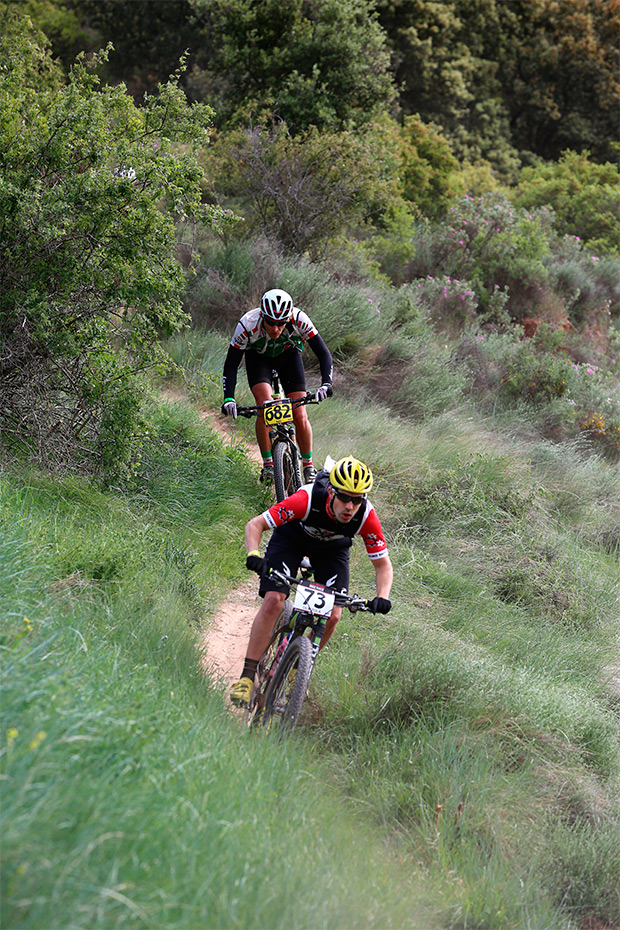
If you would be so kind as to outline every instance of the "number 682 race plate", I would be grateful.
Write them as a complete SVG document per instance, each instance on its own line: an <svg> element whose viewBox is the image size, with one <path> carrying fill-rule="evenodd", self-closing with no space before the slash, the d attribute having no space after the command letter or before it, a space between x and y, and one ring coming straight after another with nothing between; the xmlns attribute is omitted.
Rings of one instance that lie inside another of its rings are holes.
<svg viewBox="0 0 620 930"><path fill-rule="evenodd" d="M317 615L327 617L331 614L335 600L335 595L325 590L324 586L314 582L309 582L298 585L295 593L294 608L299 610L310 611Z"/></svg>
<svg viewBox="0 0 620 930"><path fill-rule="evenodd" d="M264 406L264 420L267 425L273 425L281 423L293 422L293 417L292 404L289 398L268 401Z"/></svg>

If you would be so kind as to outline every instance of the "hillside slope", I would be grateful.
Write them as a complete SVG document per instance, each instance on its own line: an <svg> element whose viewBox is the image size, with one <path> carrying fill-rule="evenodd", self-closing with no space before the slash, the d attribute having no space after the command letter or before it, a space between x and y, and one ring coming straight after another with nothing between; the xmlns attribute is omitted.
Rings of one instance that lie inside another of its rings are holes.
<svg viewBox="0 0 620 930"><path fill-rule="evenodd" d="M525 416L489 415L467 401L426 415L420 423L395 411L403 408L400 379L382 403L372 400L357 371L336 364L336 397L312 411L316 456L354 454L371 463L378 481L372 494L387 529L396 571L393 612L382 620L344 619L317 669L300 737L321 748L350 801L393 831L445 907L446 926L614 926L617 920L618 762L618 697L615 684L618 669L620 477L618 468L583 443L546 441ZM213 334L194 335L192 352L205 371L219 369L225 343ZM372 581L364 555L356 553L353 583L362 590ZM445 393L459 394L445 372ZM239 423L237 433L249 436L248 427ZM423 395L425 371L416 393Z"/></svg>
<svg viewBox="0 0 620 930"><path fill-rule="evenodd" d="M4 610L9 619L4 632L3 925L9 927L121 927L134 922L171 927L502 927L556 928L613 927L618 921L618 701L603 677L617 654L619 553L597 529L617 507L619 473L602 461L530 443L461 407L416 425L397 417L386 407L336 398L313 410L317 457L351 451L372 463L378 481L374 498L386 527L396 571L393 612L384 619L344 619L316 671L304 719L289 744L246 740L231 719L218 681L204 682L197 645L227 591L244 581L242 524L268 502L241 447L223 445L189 404L153 403L153 429L131 491L98 493L84 481L5 471L2 483ZM322 898L298 896L285 907L272 882L277 873L287 887L296 886L300 861L312 861ZM372 572L363 553L354 549L354 587L368 590Z"/></svg>

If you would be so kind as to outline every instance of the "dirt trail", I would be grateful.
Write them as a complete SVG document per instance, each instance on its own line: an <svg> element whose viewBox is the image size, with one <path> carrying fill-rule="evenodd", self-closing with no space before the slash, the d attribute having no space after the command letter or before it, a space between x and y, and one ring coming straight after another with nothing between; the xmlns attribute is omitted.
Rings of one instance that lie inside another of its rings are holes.
<svg viewBox="0 0 620 930"><path fill-rule="evenodd" d="M219 607L208 627L203 631L199 648L202 667L216 679L222 681L227 691L230 684L240 676L251 625L260 603L258 595L258 579L253 575L248 581L241 584ZM206 420L211 428L229 442L233 441L234 434L231 420L204 407L198 407L200 416ZM260 453L256 444L242 443L248 457L258 464L262 464ZM186 398L182 391L167 390L166 395L173 402Z"/></svg>
<svg viewBox="0 0 620 930"><path fill-rule="evenodd" d="M202 667L214 677L227 686L240 677L251 624L260 604L257 592L257 580L254 575L250 580L240 585L220 606L211 624L203 633L200 647Z"/></svg>

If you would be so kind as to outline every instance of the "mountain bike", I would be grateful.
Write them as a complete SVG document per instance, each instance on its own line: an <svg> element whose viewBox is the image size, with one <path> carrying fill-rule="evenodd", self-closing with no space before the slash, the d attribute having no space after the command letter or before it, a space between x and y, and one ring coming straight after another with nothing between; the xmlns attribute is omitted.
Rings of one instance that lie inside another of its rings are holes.
<svg viewBox="0 0 620 930"><path fill-rule="evenodd" d="M276 373L274 373L274 398L261 405L241 406L237 408L238 415L248 418L263 413L272 443L272 449L276 497L279 502L293 493L303 485L301 454L297 447L293 417L293 410L301 405L318 404L315 393L307 392L305 397L294 400L282 396Z"/></svg>
<svg viewBox="0 0 620 930"><path fill-rule="evenodd" d="M245 716L247 725L267 732L275 726L283 732L289 732L295 727L306 697L310 678L325 630L326 624L334 606L345 606L352 612L369 609L369 601L357 596L335 591L312 580L312 569L308 560L303 559L300 578L272 569L269 575L296 589L293 604L287 599L274 625L270 641L258 665L255 684Z"/></svg>

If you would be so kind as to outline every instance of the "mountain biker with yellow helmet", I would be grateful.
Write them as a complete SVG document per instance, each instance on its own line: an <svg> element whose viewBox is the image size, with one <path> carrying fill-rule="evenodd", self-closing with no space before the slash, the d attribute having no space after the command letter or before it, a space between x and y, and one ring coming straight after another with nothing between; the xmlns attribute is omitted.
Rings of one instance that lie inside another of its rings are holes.
<svg viewBox="0 0 620 930"><path fill-rule="evenodd" d="M274 623L290 590L288 586L269 577L269 569L275 569L295 576L304 556L308 557L313 567L315 580L335 590L347 592L349 583L349 551L355 536L361 535L374 568L377 596L368 604L373 613L386 613L392 608L389 598L393 577L393 571L379 517L367 497L373 483L372 472L365 464L350 456L337 461L331 469L319 471L313 484L307 484L290 496L248 522L245 529L247 568L261 575L259 592L263 602L253 622L241 678L233 684L230 696L232 702L238 706L248 705L258 662L269 642ZM341 615L342 607L335 607L327 622L321 648L327 643ZM274 530L263 559L258 550L263 533L269 529Z"/></svg>
<svg viewBox="0 0 620 930"><path fill-rule="evenodd" d="M221 411L236 418L237 406L234 398L238 369L244 357L249 385L258 406L272 399L272 372L277 370L286 396L293 400L303 398L306 393L305 373L301 354L306 341L319 361L322 383L315 396L320 402L332 394L332 357L324 341L305 312L293 306L293 300L287 292L274 288L264 293L259 307L247 312L237 324L224 364L223 379L224 400ZM312 462L312 430L304 405L292 409L297 439L302 457L304 481L312 481L317 474ZM270 437L263 416L259 415L256 420L256 434L263 461L261 481L273 480L273 462Z"/></svg>

